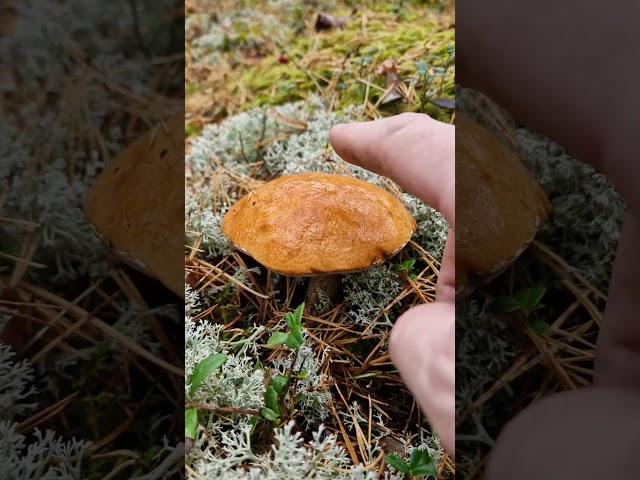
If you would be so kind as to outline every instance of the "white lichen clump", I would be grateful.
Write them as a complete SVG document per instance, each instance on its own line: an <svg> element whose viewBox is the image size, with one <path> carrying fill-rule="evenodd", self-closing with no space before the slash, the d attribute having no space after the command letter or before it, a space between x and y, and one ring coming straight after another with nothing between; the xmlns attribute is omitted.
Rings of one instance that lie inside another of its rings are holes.
<svg viewBox="0 0 640 480"><path fill-rule="evenodd" d="M185 322L185 367L188 379L197 363L214 354L225 354L227 359L220 372L207 378L191 399L189 382L185 383L185 394L188 401L204 401L217 405L241 408L261 408L264 404L264 378L262 373L259 369L255 369L255 363L257 344L255 339L256 335L250 336L237 346L221 339L221 325L203 321L195 323L188 317Z"/></svg>
<svg viewBox="0 0 640 480"><path fill-rule="evenodd" d="M8 345L0 343L0 419L11 419L18 415L26 414L34 410L36 404L29 400L37 391L31 384L34 378L33 374L33 370L29 363L25 360L17 362L14 361L15 354Z"/></svg>
<svg viewBox="0 0 640 480"><path fill-rule="evenodd" d="M217 124L208 125L198 137L194 139L190 153L186 156L187 172L185 227L187 244L203 249L206 256L227 255L231 250L220 229L220 223L226 211L245 192L237 189L238 184L257 185L256 178L266 180L282 175L310 171L350 173L361 179L385 188L389 185L388 180L364 169L344 162L328 145L330 127L338 123L362 119L362 110L354 107L342 113L330 112L318 98L312 97L306 101L286 104L273 109L256 108L228 118ZM448 231L448 224L440 214L412 195L404 194L402 199L418 224L415 240L438 260L441 258ZM266 139L277 139L264 145ZM260 159L264 165L255 167Z"/></svg>
<svg viewBox="0 0 640 480"><path fill-rule="evenodd" d="M48 479L78 479L83 478L83 461L86 451L90 444L86 442L74 439L65 441L49 430L43 432L37 429L28 437L16 431L16 424L8 421L0 421L0 452L2 452L2 462L0 462L0 478L7 479L43 480Z"/></svg>
<svg viewBox="0 0 640 480"><path fill-rule="evenodd" d="M258 369L258 353L263 327L255 327L239 338L226 339L221 325L202 320L196 323L191 319L207 301L187 286L186 291L185 340L185 358L186 378L190 379L196 365L211 355L224 354L227 360L219 370L205 379L199 389L192 396L190 381L185 382L185 393L187 401L222 407L259 410L265 406L265 374L271 376L296 373L297 378L291 392L296 399L296 406L304 424L313 428L313 441L305 443L298 432L294 432L295 421L290 421L284 428L275 428L272 449L257 454L251 440L255 425L250 416L239 412L222 415L200 411L198 433L188 457L188 465L203 479L298 479L300 472L306 472L314 478L374 479L360 467L353 467L343 448L338 445L334 436L326 434L321 422L328 417L328 406L331 396L325 385L327 378L320 372L325 359L315 353L310 339L306 338L299 352L289 351Z"/></svg>
<svg viewBox="0 0 640 480"><path fill-rule="evenodd" d="M375 327L389 329L392 325L389 313L383 309L399 294L403 287L399 276L391 270L391 265L382 265L363 272L346 275L342 281L347 305L347 316L353 322L367 327L375 320Z"/></svg>
<svg viewBox="0 0 640 480"><path fill-rule="evenodd" d="M367 472L360 466L352 467L348 456L343 448L337 444L335 436L325 433L324 427L320 426L317 431L313 432L311 441L305 443L299 431L294 433L295 422L289 422L286 426L274 430L274 442L271 451L261 454L254 453L251 448L251 426L247 424L236 430L227 434L224 442L225 458L208 452L200 453L191 467L195 473L194 478L203 478L209 480L298 480L302 478L316 479L357 480L372 480L376 478L374 472Z"/></svg>
<svg viewBox="0 0 640 480"><path fill-rule="evenodd" d="M90 443L74 439L66 440L50 430L42 431L37 429L28 437L18 432L15 418L33 412L38 405L33 400L37 390L32 384L34 377L33 369L27 360L14 361L15 354L8 345L0 342L0 449L2 460L0 464L0 478L33 480L54 478L69 479L82 478L82 457ZM2 333L6 322L0 323L0 333ZM1 313L0 318L7 316L9 314ZM51 457L56 457L57 461L51 462Z"/></svg>
<svg viewBox="0 0 640 480"><path fill-rule="evenodd" d="M280 22L277 17L250 9L237 9L224 16L215 16L208 12L192 12L185 18L185 37L189 45L189 54L194 63L201 65L219 65L223 60L223 52L255 48L259 48L266 38L283 41L286 37L287 26ZM259 32L259 36L251 32Z"/></svg>

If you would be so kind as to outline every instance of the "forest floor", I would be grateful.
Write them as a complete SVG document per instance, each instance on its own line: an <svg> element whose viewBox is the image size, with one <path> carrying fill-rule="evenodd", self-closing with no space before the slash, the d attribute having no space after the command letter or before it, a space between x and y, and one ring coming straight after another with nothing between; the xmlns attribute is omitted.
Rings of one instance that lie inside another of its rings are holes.
<svg viewBox="0 0 640 480"><path fill-rule="evenodd" d="M391 363L387 345L390 328L399 315L416 304L433 301L447 225L439 214L386 179L346 164L328 146L328 129L340 121L376 119L406 111L422 112L452 123L454 103L454 15L450 2L389 1L381 2L316 1L222 2L187 1L186 81L187 184L187 281L190 286L186 340L187 393L193 445L187 459L187 473L193 478L249 478L251 470L269 478L287 478L285 471L304 471L313 478L405 478L405 467L417 477L453 478L456 471ZM287 333L297 307L304 301L308 281L275 275L229 247L218 226L223 214L238 199L262 183L283 174L311 170L331 171L354 175L383 187L402 199L418 222L418 232L406 248L383 266L345 277L337 300L322 298L313 306L307 306L301 318L305 343L300 347L268 348L267 341L275 332ZM222 361L195 390L192 384L208 358Z"/></svg>

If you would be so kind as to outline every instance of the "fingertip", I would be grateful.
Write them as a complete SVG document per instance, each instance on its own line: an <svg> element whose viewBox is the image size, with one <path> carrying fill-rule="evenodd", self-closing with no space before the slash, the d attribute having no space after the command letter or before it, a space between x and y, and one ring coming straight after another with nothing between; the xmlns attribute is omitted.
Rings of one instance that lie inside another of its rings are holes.
<svg viewBox="0 0 640 480"><path fill-rule="evenodd" d="M330 129L329 136L329 141L336 153L344 160L348 162L352 162L350 151L350 147L348 139L349 125L350 124L340 123L335 125Z"/></svg>
<svg viewBox="0 0 640 480"><path fill-rule="evenodd" d="M329 133L329 139L331 144L333 145L336 140L339 140L341 133L348 125L344 123L339 123L332 126Z"/></svg>

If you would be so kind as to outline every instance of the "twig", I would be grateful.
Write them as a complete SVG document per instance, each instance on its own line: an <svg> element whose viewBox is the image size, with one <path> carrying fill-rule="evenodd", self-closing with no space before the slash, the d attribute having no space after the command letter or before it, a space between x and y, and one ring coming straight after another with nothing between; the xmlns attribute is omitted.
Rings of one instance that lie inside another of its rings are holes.
<svg viewBox="0 0 640 480"><path fill-rule="evenodd" d="M195 408L199 410L202 410L220 414L233 414L256 415L260 415L260 411L256 409L247 408L229 407L212 405L203 403L193 402L185 403L185 408Z"/></svg>
<svg viewBox="0 0 640 480"><path fill-rule="evenodd" d="M168 470L175 465L180 464L184 461L185 447L183 442L179 442L175 447L173 451L151 472L145 475L130 478L133 480L157 480L164 477Z"/></svg>

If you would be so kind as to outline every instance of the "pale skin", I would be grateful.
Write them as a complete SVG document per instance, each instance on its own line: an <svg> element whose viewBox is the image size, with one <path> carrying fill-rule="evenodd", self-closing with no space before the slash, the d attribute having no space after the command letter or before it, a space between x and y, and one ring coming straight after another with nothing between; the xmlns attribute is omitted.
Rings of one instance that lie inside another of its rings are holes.
<svg viewBox="0 0 640 480"><path fill-rule="evenodd" d="M454 449L455 412L454 408L455 388L455 245L454 240L455 218L455 127L435 120L424 114L406 113L383 120L337 125L331 130L330 141L335 150L344 160L390 178L402 187L442 213L450 225L450 229L438 281L435 302L414 307L400 316L392 329L389 342L391 358L406 384L439 436L445 448L453 455Z"/></svg>

